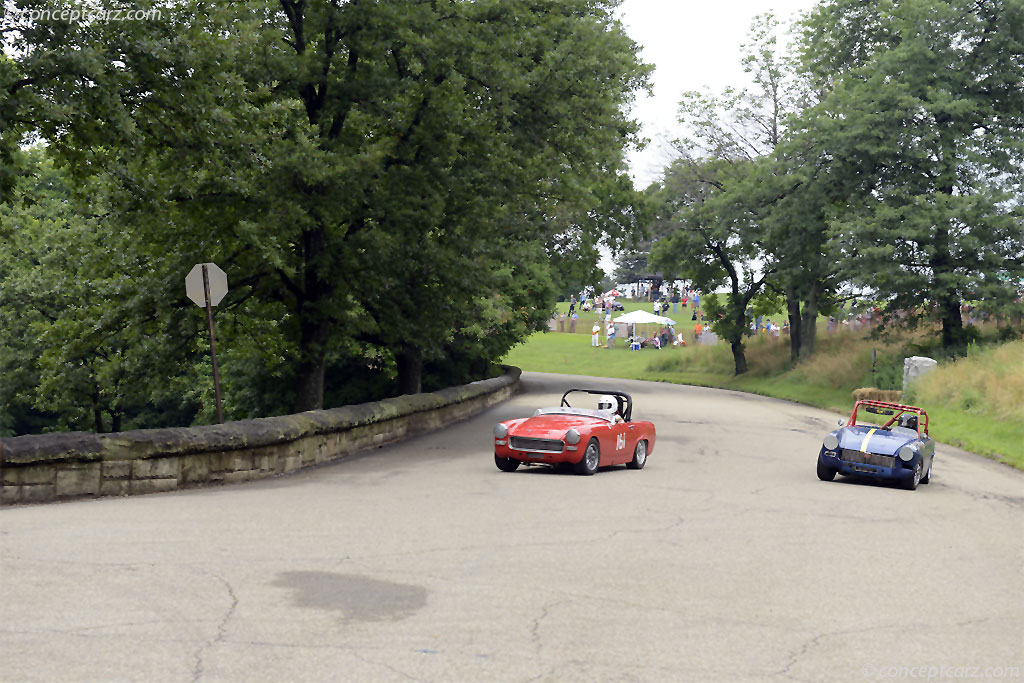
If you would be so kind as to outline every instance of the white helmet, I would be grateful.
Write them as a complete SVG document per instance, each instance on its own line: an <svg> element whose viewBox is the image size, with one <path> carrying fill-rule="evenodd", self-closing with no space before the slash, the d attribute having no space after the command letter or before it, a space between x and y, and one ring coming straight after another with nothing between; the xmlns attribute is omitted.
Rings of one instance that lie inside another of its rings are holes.
<svg viewBox="0 0 1024 683"><path fill-rule="evenodd" d="M617 405L617 400L612 396L608 395L604 395L600 397L598 404L598 410L615 410Z"/></svg>

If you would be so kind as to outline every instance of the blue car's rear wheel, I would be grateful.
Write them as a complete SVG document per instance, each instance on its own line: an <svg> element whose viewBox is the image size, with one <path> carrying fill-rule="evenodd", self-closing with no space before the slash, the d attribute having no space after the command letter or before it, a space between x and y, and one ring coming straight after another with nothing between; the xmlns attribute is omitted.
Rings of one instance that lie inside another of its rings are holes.
<svg viewBox="0 0 1024 683"><path fill-rule="evenodd" d="M817 464L817 475L820 480L825 481L831 481L835 478L837 471L823 463L819 457Z"/></svg>
<svg viewBox="0 0 1024 683"><path fill-rule="evenodd" d="M592 438L588 444L586 450L575 468L577 474L589 476L594 474L598 469L600 461L600 448L597 438Z"/></svg>

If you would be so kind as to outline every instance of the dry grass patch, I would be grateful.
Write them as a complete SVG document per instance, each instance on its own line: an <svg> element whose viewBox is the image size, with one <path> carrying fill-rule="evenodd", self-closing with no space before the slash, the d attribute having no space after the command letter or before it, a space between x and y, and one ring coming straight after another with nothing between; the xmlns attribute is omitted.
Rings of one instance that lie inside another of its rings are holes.
<svg viewBox="0 0 1024 683"><path fill-rule="evenodd" d="M995 418L1024 425L1024 341L1018 341L999 346L973 350L966 357L950 363L940 364L938 368L919 380L913 388L913 397L920 402L940 405L974 414L986 414Z"/></svg>
<svg viewBox="0 0 1024 683"><path fill-rule="evenodd" d="M866 332L853 332L846 330L841 330L834 333L819 333L815 353L811 358L801 362L792 370L792 377L809 384L837 389L862 386L866 378L870 375L872 364L872 351L877 350L880 361L884 362L899 354L900 344L889 341L868 339Z"/></svg>

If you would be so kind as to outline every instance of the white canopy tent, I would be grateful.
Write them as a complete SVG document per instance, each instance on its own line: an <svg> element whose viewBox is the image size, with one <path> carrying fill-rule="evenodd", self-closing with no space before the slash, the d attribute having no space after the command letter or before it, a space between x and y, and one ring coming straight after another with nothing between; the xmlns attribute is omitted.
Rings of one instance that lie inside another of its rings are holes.
<svg viewBox="0 0 1024 683"><path fill-rule="evenodd" d="M648 325L671 326L676 325L675 321L667 317L661 316L642 310L637 310L618 317L614 319L614 323L630 326L634 326L634 332L628 336L635 336L635 325Z"/></svg>
<svg viewBox="0 0 1024 683"><path fill-rule="evenodd" d="M641 310L637 310L623 315L613 320L617 323L636 324L676 325L675 321L667 317L659 316L649 312Z"/></svg>

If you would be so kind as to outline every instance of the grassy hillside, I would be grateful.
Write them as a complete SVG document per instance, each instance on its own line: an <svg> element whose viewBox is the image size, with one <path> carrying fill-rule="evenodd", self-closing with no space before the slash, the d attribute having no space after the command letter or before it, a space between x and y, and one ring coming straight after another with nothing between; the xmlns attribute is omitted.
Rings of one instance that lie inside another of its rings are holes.
<svg viewBox="0 0 1024 683"><path fill-rule="evenodd" d="M575 334L540 333L510 352L504 362L532 371L641 379L726 388L781 398L846 413L852 408L852 391L864 387L901 389L903 357L915 354L908 349L925 338L926 332L891 340L872 340L863 332L819 330L817 354L790 370L788 341L760 335L748 341L747 356L750 372L738 378L733 375L732 353L725 342L712 346L693 345L690 314L674 316L689 345L659 350L629 351L620 339L614 349L590 347L589 332L595 316L583 313ZM918 383L906 399L928 410L932 420L932 435L941 442L953 444L1024 469L1024 340L972 349L966 358L944 363ZM647 305L632 304L626 310L643 308Z"/></svg>

